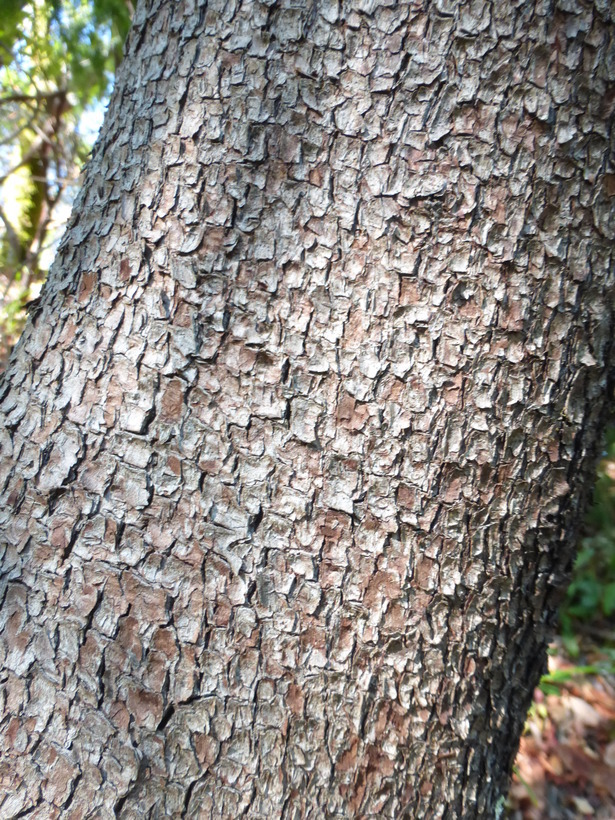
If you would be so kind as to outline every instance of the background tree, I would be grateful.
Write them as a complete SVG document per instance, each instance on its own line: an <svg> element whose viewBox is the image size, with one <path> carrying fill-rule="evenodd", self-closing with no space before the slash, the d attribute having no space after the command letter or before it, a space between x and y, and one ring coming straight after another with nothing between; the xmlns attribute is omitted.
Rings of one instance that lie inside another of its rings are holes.
<svg viewBox="0 0 615 820"><path fill-rule="evenodd" d="M605 412L612 339L613 217L609 143L613 112L613 26L608 8L439 4L207 4L150 2L139 5L110 110L51 277L4 378L2 452L4 749L8 789L1 811L46 816L332 816L485 817L496 813L570 563L587 479Z"/></svg>
<svg viewBox="0 0 615 820"><path fill-rule="evenodd" d="M28 3L12 0L3 5L0 29L0 359L2 363L21 330L24 318L23 306L40 288L52 256L55 243L72 199L71 188L76 185L84 161L91 148L92 131L86 124L103 106L117 65L130 20L130 5L122 0L71 0L67 2L36 0Z"/></svg>

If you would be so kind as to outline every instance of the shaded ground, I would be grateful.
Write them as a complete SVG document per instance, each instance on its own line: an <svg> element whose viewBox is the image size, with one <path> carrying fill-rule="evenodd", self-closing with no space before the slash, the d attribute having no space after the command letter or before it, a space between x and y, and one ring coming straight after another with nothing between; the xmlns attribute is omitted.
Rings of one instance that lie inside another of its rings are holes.
<svg viewBox="0 0 615 820"><path fill-rule="evenodd" d="M578 818L595 818L599 820L615 820L615 676L607 674L577 676L558 687L559 694L546 694L536 689L535 702L529 717L516 762L516 770L509 798L510 820L572 820ZM550 657L549 670L557 675L573 667L561 653ZM588 650L585 656L589 664L600 664L606 657L597 650Z"/></svg>

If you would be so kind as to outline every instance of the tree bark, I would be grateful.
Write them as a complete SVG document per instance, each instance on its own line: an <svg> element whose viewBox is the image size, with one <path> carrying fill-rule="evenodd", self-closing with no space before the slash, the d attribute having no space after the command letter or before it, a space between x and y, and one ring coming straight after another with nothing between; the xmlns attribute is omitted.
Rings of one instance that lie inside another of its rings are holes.
<svg viewBox="0 0 615 820"><path fill-rule="evenodd" d="M395 2L389 0L246 2L149 0L139 5L112 101L57 261L3 380L0 479L2 540L2 817L486 818L497 813L573 553L576 529L606 407L613 329L615 37L607 0L521 3Z"/></svg>

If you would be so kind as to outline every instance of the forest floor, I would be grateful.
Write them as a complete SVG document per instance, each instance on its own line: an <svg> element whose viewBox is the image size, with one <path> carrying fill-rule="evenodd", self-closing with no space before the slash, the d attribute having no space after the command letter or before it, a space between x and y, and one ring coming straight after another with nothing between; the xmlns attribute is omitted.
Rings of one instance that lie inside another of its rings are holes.
<svg viewBox="0 0 615 820"><path fill-rule="evenodd" d="M534 704L530 712L515 765L515 772L508 802L510 820L577 820L582 817L598 820L615 820L615 675L605 674L567 676L576 669L558 641L549 660L551 679L562 679L561 683L536 690ZM589 644L583 647L583 661L592 667L605 661L604 653ZM612 667L613 659L606 659Z"/></svg>

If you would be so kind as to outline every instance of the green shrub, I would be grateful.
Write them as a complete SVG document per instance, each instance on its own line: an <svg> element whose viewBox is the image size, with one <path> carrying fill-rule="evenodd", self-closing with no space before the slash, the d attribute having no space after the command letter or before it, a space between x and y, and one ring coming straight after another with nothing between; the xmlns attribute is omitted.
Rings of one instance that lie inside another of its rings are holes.
<svg viewBox="0 0 615 820"><path fill-rule="evenodd" d="M605 454L599 465L593 501L585 523L585 536L582 540L575 564L573 577L560 615L562 635L569 651L575 654L575 632L584 625L593 624L600 626L615 613L615 428L608 431ZM608 643L615 641L615 632L610 642L605 630L600 628L599 635Z"/></svg>

